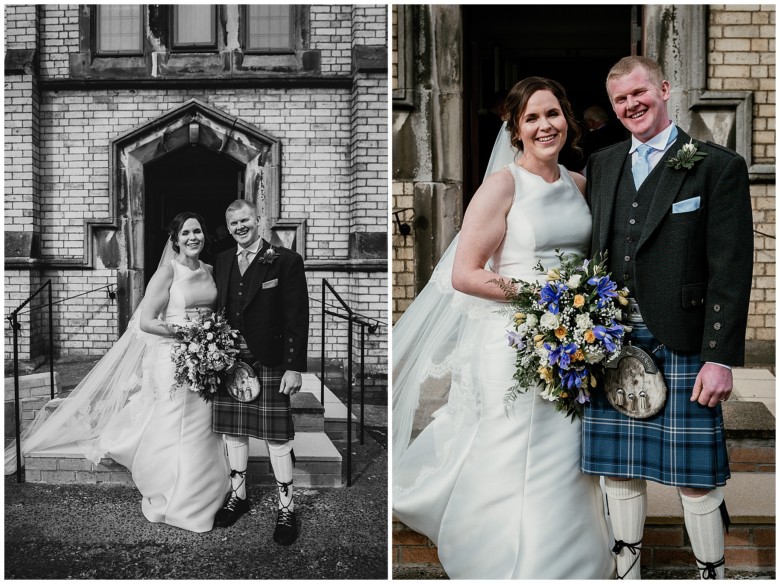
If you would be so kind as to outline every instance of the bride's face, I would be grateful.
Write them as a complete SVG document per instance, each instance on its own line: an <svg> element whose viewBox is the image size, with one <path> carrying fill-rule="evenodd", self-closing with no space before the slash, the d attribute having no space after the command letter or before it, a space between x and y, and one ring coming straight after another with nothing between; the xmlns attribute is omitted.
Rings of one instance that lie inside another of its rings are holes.
<svg viewBox="0 0 780 584"><path fill-rule="evenodd" d="M529 99L524 110L520 115L518 124L519 132L519 138L522 142L524 156L530 156L542 160L557 159L559 153L566 142L568 126L560 104L558 100L550 90L541 90L534 93Z"/></svg>
<svg viewBox="0 0 780 584"><path fill-rule="evenodd" d="M202 228L198 220L193 218L186 220L178 234L178 244L182 254L191 257L197 258L204 247L204 236Z"/></svg>

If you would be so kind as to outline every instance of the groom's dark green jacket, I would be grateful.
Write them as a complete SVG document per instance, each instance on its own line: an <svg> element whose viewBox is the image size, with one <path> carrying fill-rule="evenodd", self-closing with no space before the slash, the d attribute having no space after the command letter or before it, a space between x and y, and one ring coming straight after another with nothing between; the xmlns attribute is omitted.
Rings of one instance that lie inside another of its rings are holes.
<svg viewBox="0 0 780 584"><path fill-rule="evenodd" d="M653 336L672 350L701 353L701 359L737 367L744 362L745 335L752 279L753 253L753 229L747 167L744 159L733 151L712 143L698 143L699 151L708 154L690 169L673 169L665 163L692 139L680 129L678 138L655 167L662 172L636 247L631 293L638 301L644 320ZM588 160L587 196L593 217L592 253L610 250L615 202L620 178L632 143L628 140L596 152ZM700 196L699 209L682 213L672 213L673 204Z"/></svg>

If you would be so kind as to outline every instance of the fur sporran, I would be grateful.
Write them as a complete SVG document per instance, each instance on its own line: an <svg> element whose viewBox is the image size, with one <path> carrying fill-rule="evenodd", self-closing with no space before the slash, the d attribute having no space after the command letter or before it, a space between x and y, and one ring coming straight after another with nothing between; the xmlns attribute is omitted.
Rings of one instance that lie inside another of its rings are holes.
<svg viewBox="0 0 780 584"><path fill-rule="evenodd" d="M631 345L627 345L622 348L621 352L605 364L604 387L608 401L616 410L625 415L634 418L648 418L659 412L665 404L667 393L667 388L662 374L649 354L640 348Z"/></svg>

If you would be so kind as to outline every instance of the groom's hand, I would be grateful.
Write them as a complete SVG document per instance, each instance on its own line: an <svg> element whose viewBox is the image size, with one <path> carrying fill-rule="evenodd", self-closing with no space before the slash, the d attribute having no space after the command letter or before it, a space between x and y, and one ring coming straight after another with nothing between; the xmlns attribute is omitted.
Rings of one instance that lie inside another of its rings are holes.
<svg viewBox="0 0 780 584"><path fill-rule="evenodd" d="M696 401L702 405L710 407L714 407L718 403L728 399L733 388L733 378L731 369L712 363L705 363L697 376L690 401Z"/></svg>
<svg viewBox="0 0 780 584"><path fill-rule="evenodd" d="M302 384L302 377L299 372L287 370L282 379L279 392L289 396L300 391Z"/></svg>

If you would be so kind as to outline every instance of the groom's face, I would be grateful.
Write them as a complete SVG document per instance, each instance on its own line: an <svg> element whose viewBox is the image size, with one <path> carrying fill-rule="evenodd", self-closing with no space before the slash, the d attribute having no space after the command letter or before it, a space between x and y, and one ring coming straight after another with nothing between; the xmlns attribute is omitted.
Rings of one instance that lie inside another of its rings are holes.
<svg viewBox="0 0 780 584"><path fill-rule="evenodd" d="M259 237L259 224L257 216L247 207L236 210L226 212L226 219L228 230L238 244L242 247L246 248L253 244Z"/></svg>
<svg viewBox="0 0 780 584"><path fill-rule="evenodd" d="M620 122L638 139L643 143L657 135L669 125L669 118L667 110L667 102L670 96L670 87L668 81L663 81L659 84L648 72L643 66L637 66L629 73L608 82L608 91L613 108Z"/></svg>

